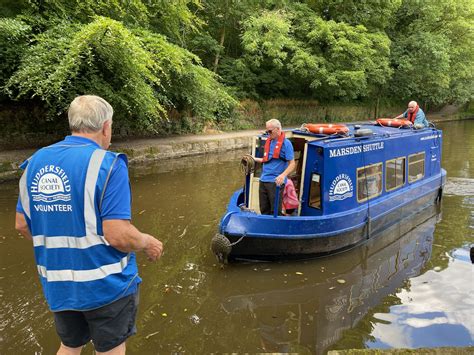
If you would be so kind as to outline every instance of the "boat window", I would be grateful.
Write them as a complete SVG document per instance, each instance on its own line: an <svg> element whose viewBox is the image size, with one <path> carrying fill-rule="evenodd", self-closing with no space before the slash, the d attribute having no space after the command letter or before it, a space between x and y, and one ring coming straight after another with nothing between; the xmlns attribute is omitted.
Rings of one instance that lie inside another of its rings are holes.
<svg viewBox="0 0 474 355"><path fill-rule="evenodd" d="M408 182L411 183L421 179L424 177L425 169L425 152L421 152L409 156L408 159Z"/></svg>
<svg viewBox="0 0 474 355"><path fill-rule="evenodd" d="M382 191L382 163L377 163L357 169L357 196L358 202L362 202L380 195Z"/></svg>
<svg viewBox="0 0 474 355"><path fill-rule="evenodd" d="M309 195L309 206L315 208L320 209L321 207L321 186L320 175L315 173L313 173L311 179Z"/></svg>
<svg viewBox="0 0 474 355"><path fill-rule="evenodd" d="M401 157L395 159L386 161L386 173L385 175L386 191L394 190L404 185L405 181L405 161L406 161L405 157Z"/></svg>

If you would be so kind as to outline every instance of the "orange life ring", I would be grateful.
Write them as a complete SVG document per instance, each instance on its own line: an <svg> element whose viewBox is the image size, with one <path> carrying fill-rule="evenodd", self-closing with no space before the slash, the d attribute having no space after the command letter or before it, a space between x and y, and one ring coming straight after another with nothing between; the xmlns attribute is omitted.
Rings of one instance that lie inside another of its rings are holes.
<svg viewBox="0 0 474 355"><path fill-rule="evenodd" d="M407 127L412 125L411 121L404 119L398 119L384 118L380 118L376 120L378 124L382 126L393 127L399 128L400 127Z"/></svg>
<svg viewBox="0 0 474 355"><path fill-rule="evenodd" d="M342 124L304 124L303 127L304 128L313 133L322 134L346 134L349 132L349 128L346 125Z"/></svg>

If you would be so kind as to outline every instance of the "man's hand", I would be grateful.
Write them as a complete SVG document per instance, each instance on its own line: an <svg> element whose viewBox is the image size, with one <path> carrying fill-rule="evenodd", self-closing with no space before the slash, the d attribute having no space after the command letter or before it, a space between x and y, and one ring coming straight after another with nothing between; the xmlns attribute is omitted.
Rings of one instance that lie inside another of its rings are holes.
<svg viewBox="0 0 474 355"><path fill-rule="evenodd" d="M105 238L111 246L123 252L127 253L133 251L137 252L142 251L145 253L150 261L156 261L162 255L163 249L163 244L151 235L145 233L141 233L135 226L133 226L129 220L105 220L103 223L103 229Z"/></svg>
<svg viewBox="0 0 474 355"><path fill-rule="evenodd" d="M275 182L277 186L281 186L284 182L286 176L284 174L280 174L275 180Z"/></svg>
<svg viewBox="0 0 474 355"><path fill-rule="evenodd" d="M148 240L147 246L144 250L145 254L146 254L149 261L154 261L158 260L161 256L163 252L163 246L162 242L157 239L156 239L151 235L147 234L143 234Z"/></svg>

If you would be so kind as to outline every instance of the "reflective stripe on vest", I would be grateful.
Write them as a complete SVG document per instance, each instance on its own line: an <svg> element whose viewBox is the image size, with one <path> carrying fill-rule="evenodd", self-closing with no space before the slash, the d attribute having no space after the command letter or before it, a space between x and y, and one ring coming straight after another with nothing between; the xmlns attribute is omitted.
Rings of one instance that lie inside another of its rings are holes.
<svg viewBox="0 0 474 355"><path fill-rule="evenodd" d="M86 236L97 236L97 225L96 223L97 219L95 211L95 188L96 188L99 171L106 153L106 151L101 149L96 149L93 153L91 157L87 171L85 183L84 204L84 216L86 231Z"/></svg>
<svg viewBox="0 0 474 355"><path fill-rule="evenodd" d="M102 279L107 276L113 274L119 273L123 271L128 264L128 256L126 256L119 261L119 262L103 266L95 269L83 270L47 270L44 266L38 265L37 268L40 275L48 280L48 282L63 281L84 282L97 280Z"/></svg>

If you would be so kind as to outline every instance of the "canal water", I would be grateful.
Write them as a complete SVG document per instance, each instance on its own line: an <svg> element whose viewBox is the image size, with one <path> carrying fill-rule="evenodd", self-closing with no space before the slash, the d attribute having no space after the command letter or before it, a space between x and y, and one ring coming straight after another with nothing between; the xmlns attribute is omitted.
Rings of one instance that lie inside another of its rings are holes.
<svg viewBox="0 0 474 355"><path fill-rule="evenodd" d="M443 166L448 172L448 182L440 209L427 211L428 220L407 234L400 236L397 229L387 231L370 243L338 255L309 261L277 263L241 263L220 268L210 251L209 244L232 192L241 186L243 178L239 170L239 162L242 152L158 162L131 171L134 224L162 240L166 251L159 262L150 264L142 254L138 258L142 281L137 333L127 344L129 354L186 353L193 354L224 353L291 352L302 354L323 354L332 349L365 348L406 348L452 346L472 346L474 333L474 268L469 257L469 248L474 242L474 120L439 124L444 131ZM52 354L57 350L59 341L55 333L53 321L42 296L34 262L31 243L17 234L13 227L18 185L13 182L0 184L0 354ZM89 344L83 353L92 354L92 348Z"/></svg>

